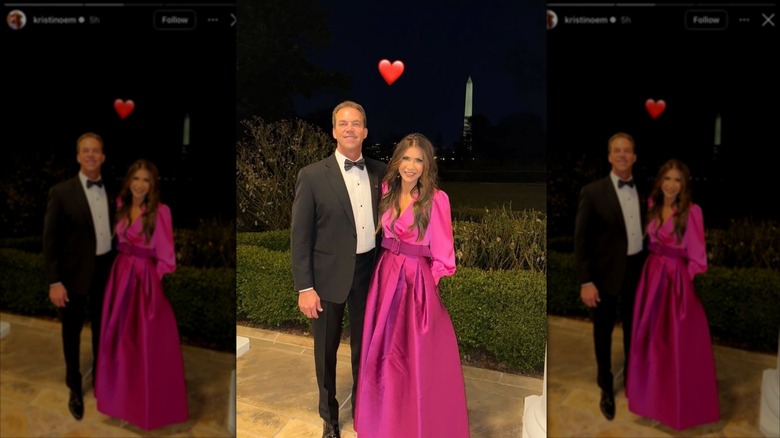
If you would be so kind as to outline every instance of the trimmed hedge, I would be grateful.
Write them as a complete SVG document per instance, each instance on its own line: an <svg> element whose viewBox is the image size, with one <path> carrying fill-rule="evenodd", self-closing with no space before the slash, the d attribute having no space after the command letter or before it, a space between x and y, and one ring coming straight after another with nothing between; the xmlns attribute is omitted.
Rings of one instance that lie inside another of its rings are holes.
<svg viewBox="0 0 780 438"><path fill-rule="evenodd" d="M248 245L265 248L276 251L285 251L290 250L291 238L290 229L284 229L272 231L251 233L237 233L236 240L238 245Z"/></svg>
<svg viewBox="0 0 780 438"><path fill-rule="evenodd" d="M41 236L29 236L27 237L6 238L0 239L0 248L11 248L33 253L43 252L43 241Z"/></svg>
<svg viewBox="0 0 780 438"><path fill-rule="evenodd" d="M731 269L718 266L710 266L707 272L695 277L694 286L705 310L714 342L749 350L768 352L773 352L777 350L778 329L780 325L780 272L774 270L757 268ZM549 250L547 302L548 313L563 316L589 316L589 311L579 299L579 287L577 283L575 259L573 253L563 253Z"/></svg>
<svg viewBox="0 0 780 438"><path fill-rule="evenodd" d="M440 283L440 291L442 299L449 312L454 325L462 355L469 356L472 352L487 353L508 369L527 374L543 375L544 358L547 335L546 312L546 279L544 274L521 270L487 271L471 268L459 268L454 276L443 278Z"/></svg>
<svg viewBox="0 0 780 438"><path fill-rule="evenodd" d="M290 251L274 251L261 247L238 244L237 251L236 291L237 295L236 306L238 319L244 319L254 323L274 327L291 324L302 327L309 327L309 321L297 308L297 297L293 287Z"/></svg>
<svg viewBox="0 0 780 438"><path fill-rule="evenodd" d="M184 342L207 348L228 351L235 351L236 328L235 323L235 270L228 268L196 268L185 266L179 266L175 273L165 276L163 280L164 290L174 310L180 334ZM58 312L48 299L48 286L45 281L42 253L29 253L18 249L0 248L0 309L19 314L35 316L58 317Z"/></svg>
<svg viewBox="0 0 780 438"><path fill-rule="evenodd" d="M0 248L0 309L6 309L16 313L33 316L47 316L52 317L57 316L57 310L48 298L48 286L45 279L42 254L29 253L21 250L5 248Z"/></svg>
<svg viewBox="0 0 780 438"><path fill-rule="evenodd" d="M706 274L695 276L695 288L704 306L714 340L745 349L773 352L777 351L780 322L780 272L767 269L750 268L740 269L729 269L715 266L710 268Z"/></svg>
<svg viewBox="0 0 780 438"><path fill-rule="evenodd" d="M184 341L201 347L230 352L236 352L236 295L235 290L236 270L231 268L197 268L186 266L179 266L175 273L163 277L164 290L174 310L181 337Z"/></svg>
<svg viewBox="0 0 780 438"><path fill-rule="evenodd" d="M470 268L459 268L455 276L443 278L440 283L441 297L452 318L462 355L467 358L472 354L489 355L508 371L539 375L543 375L546 338L546 280L544 274L521 270L503 271L486 271ZM237 251L237 318L269 327L292 326L309 329L309 322L298 309L292 279L290 250L278 251L256 246L239 244ZM238 242L247 242L246 237L241 237ZM344 325L349 325L347 316Z"/></svg>
<svg viewBox="0 0 780 438"><path fill-rule="evenodd" d="M587 307L581 302L579 294L579 286L576 274L576 266L574 254L562 253L548 249L547 302L547 312L554 315L588 317L590 312Z"/></svg>

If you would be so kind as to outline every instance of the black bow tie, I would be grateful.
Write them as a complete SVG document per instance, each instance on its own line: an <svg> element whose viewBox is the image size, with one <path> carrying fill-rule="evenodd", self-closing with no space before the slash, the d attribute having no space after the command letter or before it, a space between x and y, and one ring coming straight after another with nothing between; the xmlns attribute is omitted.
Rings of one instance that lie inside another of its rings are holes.
<svg viewBox="0 0 780 438"><path fill-rule="evenodd" d="M101 188L103 187L103 182L101 178L101 180L93 181L88 179L87 182L87 188L89 188L95 185Z"/></svg>
<svg viewBox="0 0 780 438"><path fill-rule="evenodd" d="M345 162L344 167L346 171L350 170L353 166L357 166L359 169L363 170L365 166L365 160L362 158L357 161L352 161L348 159L345 159Z"/></svg>
<svg viewBox="0 0 780 438"><path fill-rule="evenodd" d="M633 179L627 181L621 180L619 178L618 184L618 188L622 188L624 185L628 185L630 187L634 187L635 184Z"/></svg>

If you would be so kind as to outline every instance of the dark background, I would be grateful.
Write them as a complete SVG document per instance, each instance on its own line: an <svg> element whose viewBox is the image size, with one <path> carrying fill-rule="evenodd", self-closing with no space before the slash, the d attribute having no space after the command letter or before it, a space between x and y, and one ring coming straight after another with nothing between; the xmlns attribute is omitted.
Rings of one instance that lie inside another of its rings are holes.
<svg viewBox="0 0 780 438"><path fill-rule="evenodd" d="M0 181L13 189L15 202L22 196L30 198L22 204L14 204L18 213L27 215L25 229L5 223L3 234L35 235L41 232L48 186L76 175L79 167L76 161L76 140L85 131L94 131L104 137L106 158L102 174L117 193L129 165L138 158L147 158L157 165L161 178L162 201L171 206L176 227L190 227L205 219L233 221L235 216L235 27L229 26L231 7L190 5L184 8L167 5L167 9L189 9L196 12L198 20L196 30L154 30L152 16L157 7L81 7L77 8L27 7L2 8L4 17L11 9L22 9L28 17L27 26L15 32L4 25L1 33L4 51L4 95L0 102L0 109L4 115L2 144L5 155L1 165ZM32 16L69 15L99 16L100 25L34 25ZM135 101L135 109L124 121L113 111L116 98ZM190 145L183 145L183 126L186 113L190 118ZM219 23L209 23L206 17L219 17Z"/></svg>
<svg viewBox="0 0 780 438"><path fill-rule="evenodd" d="M453 150L461 140L467 77L473 80L474 148L480 160L472 165L487 168L545 167L545 65L544 4L540 1L439 1L418 2L407 0L389 2L268 0L261 2L241 2L238 6L242 22L252 24L238 28L238 70L239 120L256 114L269 121L295 117L302 118L331 133L331 110L342 100L351 99L363 105L367 113L369 136L363 146L381 144L381 154L386 154L394 143L410 132L422 132L439 148ZM378 72L378 62L383 59L403 61L406 70L394 84L388 86Z"/></svg>
<svg viewBox="0 0 780 438"><path fill-rule="evenodd" d="M729 16L729 27L722 31L694 31L685 29L684 12L692 7L616 7L596 8L552 6L559 18L558 26L548 32L548 207L551 235L570 235L573 231L578 193L583 184L608 175L607 140L616 131L626 131L635 137L637 158L633 173L648 194L659 166L669 158L679 158L689 165L692 175L693 200L702 206L707 226L724 226L731 220L739 218L763 219L776 217L772 192L778 186L774 177L777 167L774 157L777 144L778 99L777 28L761 27L761 11L769 14L777 8L724 7ZM618 25L576 25L564 23L564 16L617 16ZM665 100L668 108L654 121L644 107L648 98ZM722 119L721 146L714 146L715 120L719 113ZM632 19L631 25L619 25L621 15ZM738 17L751 17L751 23L740 23Z"/></svg>

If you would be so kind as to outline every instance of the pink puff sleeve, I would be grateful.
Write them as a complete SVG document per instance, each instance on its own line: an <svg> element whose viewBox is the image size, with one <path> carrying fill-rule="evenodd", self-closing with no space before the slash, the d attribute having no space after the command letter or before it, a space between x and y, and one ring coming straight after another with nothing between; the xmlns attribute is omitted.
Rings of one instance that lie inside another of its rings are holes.
<svg viewBox="0 0 780 438"><path fill-rule="evenodd" d="M430 246L432 257L432 271L435 282L438 285L440 278L446 276L452 276L456 271L455 260L454 241L452 224L451 209L448 196L444 191L437 190L433 199L429 224L428 228L430 236Z"/></svg>
<svg viewBox="0 0 780 438"><path fill-rule="evenodd" d="M697 205L693 203L690 207L688 217L688 223L686 228L687 242L688 271L691 278L698 274L706 272L708 267L702 209Z"/></svg>
<svg viewBox="0 0 780 438"><path fill-rule="evenodd" d="M170 209L167 205L160 204L158 208L156 225L155 227L153 241L157 261L156 267L159 278L162 279L163 275L174 272L176 268L176 259L174 246L172 220Z"/></svg>

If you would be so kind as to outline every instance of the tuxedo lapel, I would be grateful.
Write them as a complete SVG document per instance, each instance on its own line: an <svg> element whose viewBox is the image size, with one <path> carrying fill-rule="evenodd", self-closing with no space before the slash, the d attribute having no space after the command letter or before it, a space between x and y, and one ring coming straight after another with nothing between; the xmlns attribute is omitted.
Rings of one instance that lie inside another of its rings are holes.
<svg viewBox="0 0 780 438"><path fill-rule="evenodd" d="M94 223L85 191L78 176L71 180L70 188L69 192L73 203L85 217L93 230L94 230Z"/></svg>
<svg viewBox="0 0 780 438"><path fill-rule="evenodd" d="M325 162L326 174L326 178L332 187L334 195L343 208L352 225L353 229L357 230L351 203L344 178L339 168L335 155L331 155Z"/></svg>
<svg viewBox="0 0 780 438"><path fill-rule="evenodd" d="M378 215L380 192L380 181L383 175L379 175L378 170L371 162L367 162L367 168L368 170L371 189L372 207L374 222L374 224L377 224L379 220Z"/></svg>
<svg viewBox="0 0 780 438"><path fill-rule="evenodd" d="M626 230L626 226L622 210L616 189L610 177L608 176L602 180L604 199L612 213L617 217L619 222L622 226L622 230Z"/></svg>
<svg viewBox="0 0 780 438"><path fill-rule="evenodd" d="M647 211L648 213L647 197L640 192L638 195L640 208L640 218L641 228L644 232L646 228L647 222ZM639 193L639 186L637 186L637 190Z"/></svg>
<svg viewBox="0 0 780 438"><path fill-rule="evenodd" d="M112 189L110 192L106 187L107 205L107 210L109 221L109 228L112 234L114 230L115 224L116 202L115 196Z"/></svg>

